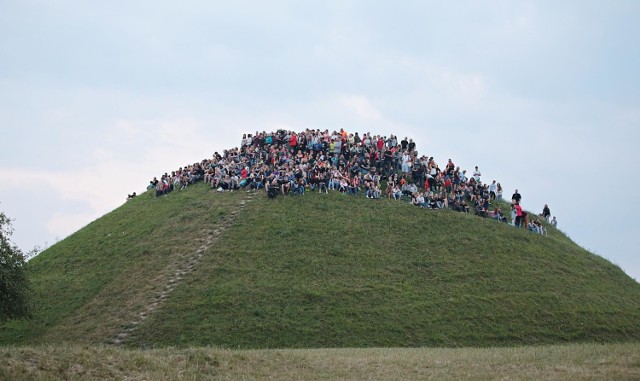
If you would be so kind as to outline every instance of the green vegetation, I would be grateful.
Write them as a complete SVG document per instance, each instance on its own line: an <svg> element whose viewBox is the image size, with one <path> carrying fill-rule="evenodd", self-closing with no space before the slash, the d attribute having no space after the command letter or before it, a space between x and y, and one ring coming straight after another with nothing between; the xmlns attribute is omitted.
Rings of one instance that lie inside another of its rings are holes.
<svg viewBox="0 0 640 381"><path fill-rule="evenodd" d="M199 246L203 228L217 224L239 200L240 194L218 194L203 187L194 187L186 192L176 192L166 197L154 198L148 193L133 199L41 253L29 262L30 277L34 294L35 311L33 319L26 321L10 321L0 325L0 343L38 343L68 341L82 343L103 343L118 332L146 302L147 295L168 279L186 252L196 251Z"/></svg>
<svg viewBox="0 0 640 381"><path fill-rule="evenodd" d="M609 261L585 251L553 227L545 237L490 220L443 210L425 210L392 200L375 200L332 193L268 199L261 192L241 210L237 206L248 197L246 192L217 193L200 185L159 198L144 193L32 259L31 274L38 301L36 314L31 321L13 321L0 325L0 343L27 345L50 343L105 343L130 323L149 301L148 295L163 286L187 253L197 251L208 231L214 230L228 214L239 213L221 236L204 253L195 269L182 279L161 306L134 330L125 342L129 347L216 346L227 348L267 348L503 346L573 342L619 342L640 340L640 286Z"/></svg>
<svg viewBox="0 0 640 381"><path fill-rule="evenodd" d="M640 378L640 344L589 344L507 348L451 348L337 349L236 350L205 348L138 350L125 350L112 347L67 347L53 346L18 348L0 348L0 380L36 379L41 380L196 380L260 380L264 379L301 380L421 380L436 379L457 380L461 379L480 380L512 379L523 380L588 380L599 379L636 380Z"/></svg>
<svg viewBox="0 0 640 381"><path fill-rule="evenodd" d="M0 321L4 321L8 319L25 317L29 317L31 306L31 300L30 285L27 276L26 264L25 257L19 248L12 243L10 239L13 232L11 221L4 213L0 212Z"/></svg>

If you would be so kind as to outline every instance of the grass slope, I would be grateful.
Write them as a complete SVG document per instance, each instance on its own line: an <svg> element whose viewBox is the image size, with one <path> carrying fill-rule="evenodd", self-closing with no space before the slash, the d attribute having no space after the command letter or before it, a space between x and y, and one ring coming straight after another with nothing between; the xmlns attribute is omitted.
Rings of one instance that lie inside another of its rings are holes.
<svg viewBox="0 0 640 381"><path fill-rule="evenodd" d="M213 345L232 348L398 347L417 346L480 346L590 341L609 342L640 340L640 285L609 262L582 249L553 227L548 237L543 237L493 221L446 211L428 211L391 200L372 200L335 194L321 195L314 193L300 197L258 198L247 205L234 223L200 261L198 268L182 281L159 310L135 330L128 344L135 347ZM40 308L33 321L8 322L0 326L0 342L26 344L67 342L104 343L138 312L150 287L166 279L183 252L197 249L203 228L212 228L244 198L243 192L218 193L196 186L160 199L144 194L94 222L34 259L31 268Z"/></svg>
<svg viewBox="0 0 640 381"><path fill-rule="evenodd" d="M200 245L203 228L216 225L238 202L240 194L217 195L203 187L194 187L187 192L177 192L166 197L154 198L146 194L132 200L51 247L29 262L29 268L35 294L36 313L31 321L11 321L0 324L0 343L35 343L67 341L89 343L103 343L114 336L144 306L148 293L168 279L183 253L196 250Z"/></svg>

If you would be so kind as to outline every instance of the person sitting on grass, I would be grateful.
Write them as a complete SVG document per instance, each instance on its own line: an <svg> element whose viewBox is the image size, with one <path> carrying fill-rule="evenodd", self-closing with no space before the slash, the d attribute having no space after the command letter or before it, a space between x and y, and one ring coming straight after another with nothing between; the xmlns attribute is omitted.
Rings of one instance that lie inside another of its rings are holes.
<svg viewBox="0 0 640 381"><path fill-rule="evenodd" d="M392 191L393 197L396 200L400 200L402 195L402 192L398 184L395 184Z"/></svg>
<svg viewBox="0 0 640 381"><path fill-rule="evenodd" d="M484 218L487 217L487 211L484 207L484 203L480 200L476 200L476 206L475 204L476 214L479 216Z"/></svg>
<svg viewBox="0 0 640 381"><path fill-rule="evenodd" d="M165 192L164 183L163 181L159 181L156 186L156 197L167 194Z"/></svg>
<svg viewBox="0 0 640 381"><path fill-rule="evenodd" d="M147 190L155 189L159 181L158 181L156 177L154 177L153 180L152 179L147 187Z"/></svg>
<svg viewBox="0 0 640 381"><path fill-rule="evenodd" d="M429 194L427 200L427 204L429 208L434 209L438 209L438 204L436 194L433 192L429 192Z"/></svg>
<svg viewBox="0 0 640 381"><path fill-rule="evenodd" d="M461 212L469 214L470 212L470 210L468 204L467 205L466 200L463 199L460 203L460 212Z"/></svg>
<svg viewBox="0 0 640 381"><path fill-rule="evenodd" d="M416 192L412 194L412 204L415 206L421 207L425 207L425 199L422 193L418 192Z"/></svg>
<svg viewBox="0 0 640 381"><path fill-rule="evenodd" d="M278 180L278 184L280 185L281 194L285 195L289 192L291 188L291 184L289 175L286 173L282 173Z"/></svg>
<svg viewBox="0 0 640 381"><path fill-rule="evenodd" d="M349 184L346 177L344 177L344 176L340 178L338 191L341 193L345 194L348 192Z"/></svg>
<svg viewBox="0 0 640 381"><path fill-rule="evenodd" d="M220 187L220 183L223 176L221 171L219 167L215 167L214 174L211 179L210 185L212 189L216 189Z"/></svg>
<svg viewBox="0 0 640 381"><path fill-rule="evenodd" d="M379 185L380 184L376 183L375 178L372 187L372 192L371 192L373 200L374 199L380 199L381 193L380 188L379 190Z"/></svg>
<svg viewBox="0 0 640 381"><path fill-rule="evenodd" d="M327 185L329 181L328 174L327 172L320 172L318 176L318 181L317 185L319 192L320 193L325 192L325 194L328 194L328 187Z"/></svg>
<svg viewBox="0 0 640 381"><path fill-rule="evenodd" d="M304 195L305 184L303 179L301 179L297 181L293 181L292 185L291 186L291 194L294 195Z"/></svg>
<svg viewBox="0 0 640 381"><path fill-rule="evenodd" d="M528 230L542 235L543 233L543 228L540 222L536 219L532 219L528 224L527 226Z"/></svg>
<svg viewBox="0 0 640 381"><path fill-rule="evenodd" d="M393 197L393 185L391 181L388 181L387 184L386 188L385 193L388 199L392 199Z"/></svg>
<svg viewBox="0 0 640 381"><path fill-rule="evenodd" d="M358 176L354 176L351 180L349 186L349 194L352 195L356 196L359 194L360 188L360 181Z"/></svg>

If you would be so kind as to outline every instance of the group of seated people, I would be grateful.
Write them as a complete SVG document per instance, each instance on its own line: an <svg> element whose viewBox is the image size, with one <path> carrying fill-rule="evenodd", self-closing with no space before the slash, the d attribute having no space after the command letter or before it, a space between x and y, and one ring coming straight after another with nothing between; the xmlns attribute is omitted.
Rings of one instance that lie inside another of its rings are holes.
<svg viewBox="0 0 640 381"><path fill-rule="evenodd" d="M434 159L426 155L418 156L415 141L405 138L400 140L394 135L386 136L335 131L308 129L300 132L282 130L243 135L240 147L224 150L220 155L217 151L209 158L153 179L147 188L155 190L157 196L165 195L175 189L185 189L191 184L202 181L218 191L258 190L264 189L271 198L279 194L302 195L307 191L329 192L334 191L353 196L362 194L371 199L381 199L384 188L386 197L397 200L409 200L415 206L432 209L449 209L465 213L474 210L477 215L507 222L500 208L490 206L492 200L502 200L502 186L494 180L491 184L483 184L478 166L470 177L450 159L442 170Z"/></svg>
<svg viewBox="0 0 640 381"><path fill-rule="evenodd" d="M527 225L527 229L530 231L535 232L542 235L546 234L546 232L543 226L538 219L531 219Z"/></svg>

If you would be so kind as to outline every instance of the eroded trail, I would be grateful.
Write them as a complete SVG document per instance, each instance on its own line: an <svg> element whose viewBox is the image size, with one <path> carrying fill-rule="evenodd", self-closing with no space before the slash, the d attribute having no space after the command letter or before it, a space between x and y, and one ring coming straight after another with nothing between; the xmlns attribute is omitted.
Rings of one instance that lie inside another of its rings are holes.
<svg viewBox="0 0 640 381"><path fill-rule="evenodd" d="M247 203L256 198L260 192L248 192L235 208L231 209L227 215L218 224L213 224L202 229L201 245L194 251L181 253L175 257L174 261L161 273L166 274L171 274L167 277L160 277L157 284L149 293L145 303L143 307L132 320L122 326L124 327L112 338L107 342L112 345L119 345L125 342L137 328L150 316L161 307L162 303L169 297L171 293L183 280L187 276L196 269L201 259L210 248L212 248L224 231L232 225Z"/></svg>

